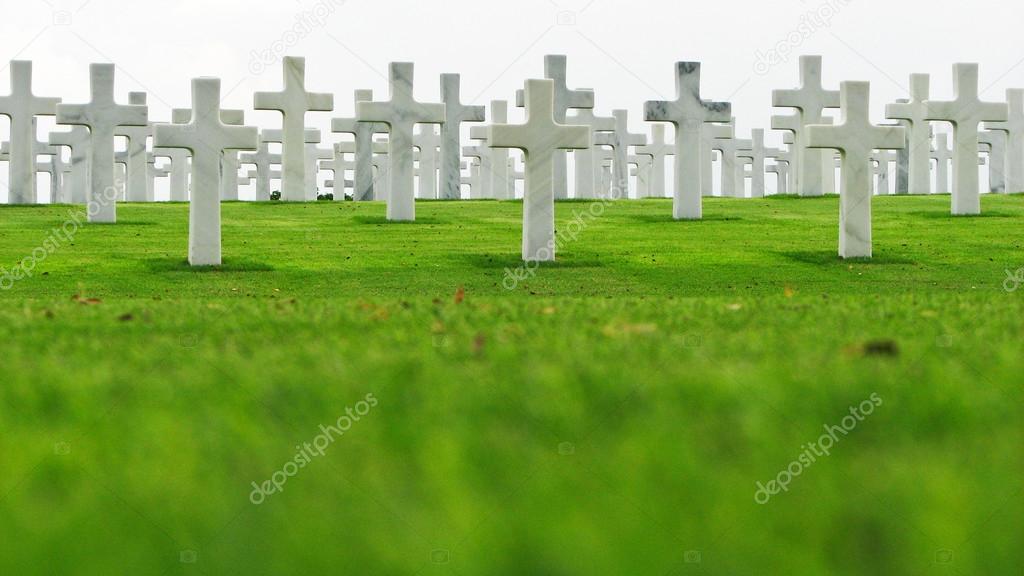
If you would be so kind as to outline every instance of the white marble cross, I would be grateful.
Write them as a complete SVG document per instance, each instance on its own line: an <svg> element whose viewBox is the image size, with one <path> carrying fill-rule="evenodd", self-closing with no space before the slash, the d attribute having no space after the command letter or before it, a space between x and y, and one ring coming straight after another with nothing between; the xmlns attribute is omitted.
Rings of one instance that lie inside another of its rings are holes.
<svg viewBox="0 0 1024 576"><path fill-rule="evenodd" d="M319 129L307 127L303 133L303 157L304 171L308 171L308 165L309 161L307 147L312 144L319 144L322 140L322 135ZM275 129L265 129L260 135L263 142L281 144L284 137L283 130ZM280 174L281 177L271 176L271 180L280 180L279 185L283 187L284 178L283 163L283 155L278 155L281 161L279 170L275 171ZM307 198L309 191L308 184L304 184L305 188L303 198ZM281 200L284 199L282 194Z"/></svg>
<svg viewBox="0 0 1024 576"><path fill-rule="evenodd" d="M415 221L415 205L413 163L413 129L416 124L442 124L445 120L445 105L418 102L413 98L414 68L412 63L390 63L390 99L382 102L358 102L357 107L357 118L362 121L386 123L390 129L389 145L390 179L386 212L388 221Z"/></svg>
<svg viewBox="0 0 1024 576"><path fill-rule="evenodd" d="M935 147L930 154L930 159L936 161L936 165L935 194L950 194L949 177L949 164L953 157L952 152L949 147L949 135L946 133L940 133L936 135L936 142Z"/></svg>
<svg viewBox="0 0 1024 576"><path fill-rule="evenodd" d="M734 129L732 125L728 124L724 124L708 123L703 126L701 158L702 162L702 196L711 198L714 194L713 183L714 154L717 149L717 140L722 139L731 139L734 135Z"/></svg>
<svg viewBox="0 0 1024 576"><path fill-rule="evenodd" d="M228 126L221 121L220 99L221 95L221 81L215 78L201 78L192 80L192 120L188 125L160 124L155 127L154 146L162 148L183 148L192 151L192 192L189 221L189 261L192 266L219 266L222 262L220 200L221 161L225 150L256 150L259 142L258 130L254 127ZM223 175L236 180L237 174Z"/></svg>
<svg viewBox="0 0 1024 576"><path fill-rule="evenodd" d="M127 176L125 185L126 191L126 198L128 202L152 202L153 198L147 196L150 189L148 173L148 141L153 132L152 124L148 123L144 126L120 126L115 131L115 137L127 137L127 144L128 160L126 164ZM128 92L129 105L147 106L147 96L145 92Z"/></svg>
<svg viewBox="0 0 1024 576"><path fill-rule="evenodd" d="M778 194L790 194L793 189L793 184L794 174L792 169L793 163L797 156L793 142L794 138L792 133L785 133L782 138L785 148L779 150L775 155L776 161L786 165L783 170L785 174L785 183L784 187L780 182Z"/></svg>
<svg viewBox="0 0 1024 576"><path fill-rule="evenodd" d="M42 163L37 162L36 167L36 172L44 172L50 174L50 204L61 204L68 203L68 199L63 198L61 194L62 190L62 180L66 165L62 156L62 150L60 147L37 141L33 137L33 153L36 158L39 156L50 156L50 161ZM35 119L33 119L33 135L37 132L35 125Z"/></svg>
<svg viewBox="0 0 1024 576"><path fill-rule="evenodd" d="M770 147L765 147L765 159L774 161L776 164L781 163L785 163L787 162L779 158L784 153L781 149ZM768 170L769 166L766 162L764 172L766 179L768 174L778 174L777 171ZM767 186L765 186L765 193L767 196Z"/></svg>
<svg viewBox="0 0 1024 576"><path fill-rule="evenodd" d="M318 164L318 170L321 172L330 172L332 176L325 178L324 187L331 189L331 193L336 201L340 195L343 200L345 191L345 185L348 181L345 178L345 171L342 167L339 171L337 158L344 156L337 153L336 148L334 158L330 159L320 160Z"/></svg>
<svg viewBox="0 0 1024 576"><path fill-rule="evenodd" d="M906 120L898 120L896 124L905 128L908 135L908 144L907 148L897 151L895 193L898 195L905 195L910 194L909 176L910 168L910 136L912 127L910 122ZM910 99L897 99L896 104L905 104L909 103Z"/></svg>
<svg viewBox="0 0 1024 576"><path fill-rule="evenodd" d="M438 198L438 181L439 149L441 138L433 124L421 124L414 137L414 146L419 150L419 198L434 200Z"/></svg>
<svg viewBox="0 0 1024 576"><path fill-rule="evenodd" d="M333 118L332 123L332 133L345 133L353 135L355 142L355 154L354 183L353 201L370 201L374 200L373 146L373 139L375 134L388 134L388 127L382 124L369 122L361 122L355 118ZM368 102L373 100L372 90L355 90L354 101L357 108L359 102Z"/></svg>
<svg viewBox="0 0 1024 576"><path fill-rule="evenodd" d="M246 177L252 182L258 181L259 177L258 169L249 169L246 173ZM280 170L271 169L268 173L268 180L281 180L281 174Z"/></svg>
<svg viewBox="0 0 1024 576"><path fill-rule="evenodd" d="M1006 132L990 130L979 132L979 143L989 152L989 183L990 192L1000 194L1006 193L1007 189L1006 182Z"/></svg>
<svg viewBox="0 0 1024 576"><path fill-rule="evenodd" d="M526 179L524 207L522 258L528 262L554 260L556 252L554 222L554 198L555 151L560 150L589 148L593 139L589 126L564 125L555 121L555 82L551 80L527 80L523 101L526 105L527 121L522 125L497 124L490 127L489 146L496 148L516 148L522 150L526 157Z"/></svg>
<svg viewBox="0 0 1024 576"><path fill-rule="evenodd" d="M441 127L441 135L440 198L444 200L457 200L461 198L461 124L485 122L485 110L483 106L461 104L461 78L459 74L441 74L441 97L445 111L444 122Z"/></svg>
<svg viewBox="0 0 1024 576"><path fill-rule="evenodd" d="M254 96L254 110L275 110L281 112L283 116L282 169L283 177L281 194L284 201L305 201L308 192L307 181L311 176L306 174L305 147L304 137L306 113L313 111L323 111L328 112L333 110L333 95L325 93L321 94L307 92L305 86L305 59L297 57L285 57L283 61L284 79L284 91L275 93L257 92Z"/></svg>
<svg viewBox="0 0 1024 576"><path fill-rule="evenodd" d="M72 190L71 175L72 167L70 163L65 162L61 179L61 186L60 197L63 203L73 203L72 198Z"/></svg>
<svg viewBox="0 0 1024 576"><path fill-rule="evenodd" d="M510 191L507 184L508 180L507 167L510 154L509 149L490 149L490 164L489 169L491 177L490 187L493 198L500 200L509 200L514 198L514 191ZM491 124L506 124L508 120L508 102L501 100L495 100L490 103ZM471 130L471 139L487 141L487 126L473 126Z"/></svg>
<svg viewBox="0 0 1024 576"><path fill-rule="evenodd" d="M777 194L783 195L788 194L789 170L789 162L776 158L775 163L766 167L766 172L770 174L777 174Z"/></svg>
<svg viewBox="0 0 1024 576"><path fill-rule="evenodd" d="M333 147L325 148L318 147L316 144L307 144L306 149L307 201L317 201L321 195L319 188L319 169L320 161L333 160L335 155Z"/></svg>
<svg viewBox="0 0 1024 576"><path fill-rule="evenodd" d="M614 134L607 132L592 135L593 144L595 148L595 161L598 168L597 179L597 199L621 199L622 192L614 188L614 183L611 176L614 169L615 146L616 142Z"/></svg>
<svg viewBox="0 0 1024 576"><path fill-rule="evenodd" d="M751 171L752 161L750 158L737 155L735 160L737 191L736 198L746 198L746 180L752 177L752 169ZM749 147L751 144L751 140L736 140L744 147Z"/></svg>
<svg viewBox="0 0 1024 576"><path fill-rule="evenodd" d="M44 173L49 176L50 188L49 194L51 204L56 204L61 203L59 197L59 191L60 177L56 166L50 160L42 161L37 161L34 167L34 173L42 174Z"/></svg>
<svg viewBox="0 0 1024 576"><path fill-rule="evenodd" d="M241 163L255 166L255 174L251 175L255 178L256 198L257 201L269 201L271 192L270 187L272 166L281 164L282 159L280 154L271 154L269 143L262 136L256 152L243 153L240 157ZM174 187L172 183L172 191Z"/></svg>
<svg viewBox="0 0 1024 576"><path fill-rule="evenodd" d="M176 148L160 148L154 147L153 152L154 156L169 158L170 162L169 173L170 179L169 188L170 186L169 196L170 202L184 202L188 201L189 177L190 168L189 164L190 160L190 156L187 150Z"/></svg>
<svg viewBox="0 0 1024 576"><path fill-rule="evenodd" d="M712 140L712 149L720 152L720 184L722 197L744 197L745 191L742 180L738 188L736 178L737 172L736 165L737 153L742 141L735 138L735 121L733 117L728 124L719 124L725 127L717 129L719 138Z"/></svg>
<svg viewBox="0 0 1024 576"><path fill-rule="evenodd" d="M979 176L977 167L979 126L984 121L998 122L1007 121L1008 107L1006 103L989 103L979 100L979 74L978 65L958 63L953 68L955 100L943 102L930 100L925 103L925 119L953 123L953 172L952 215L975 215L981 213Z"/></svg>
<svg viewBox="0 0 1024 576"><path fill-rule="evenodd" d="M653 164L653 156L644 153L638 149L629 159L630 169L630 175L636 178L637 199L644 199L652 197L650 189L652 174L651 168Z"/></svg>
<svg viewBox="0 0 1024 576"><path fill-rule="evenodd" d="M781 114L771 116L771 129L783 132L783 142L790 145L789 174L789 183L788 188L791 193L798 193L801 188L799 180L800 176L799 161L804 152L800 146L800 139L803 129L800 112L789 115Z"/></svg>
<svg viewBox="0 0 1024 576"><path fill-rule="evenodd" d="M678 62L675 68L677 96L676 101L653 101L645 103L645 117L647 121L672 123L676 128L675 143L675 184L673 214L675 219L702 219L701 173L701 137L703 124L710 122L728 122L732 119L731 104L723 102L713 102L702 100L700 94L700 64L695 62Z"/></svg>
<svg viewBox="0 0 1024 576"><path fill-rule="evenodd" d="M0 115L8 116L10 120L10 150L8 190L9 189L9 204L31 204L37 202L35 183L35 158L32 153L32 148L37 136L33 129L35 117L39 115L52 116L56 114L56 107L60 102L61 98L46 98L34 96L32 92L32 61L11 60L10 64L11 94L0 98Z"/></svg>
<svg viewBox="0 0 1024 576"><path fill-rule="evenodd" d="M508 159L509 186L511 198L516 198L517 194L516 188L517 190L516 181L525 181L525 171L518 168L517 169L516 160L513 156Z"/></svg>
<svg viewBox="0 0 1024 576"><path fill-rule="evenodd" d="M1008 120L1004 122L989 122L985 125L987 129L1001 131L1006 133L1006 174L1005 183L1007 192L1015 193L1024 192L1024 89L1008 89L1006 95L1008 106Z"/></svg>
<svg viewBox="0 0 1024 576"><path fill-rule="evenodd" d="M340 142L333 145L334 155L333 159L321 162L321 169L329 170L334 173L334 183L329 185L332 189L335 196L335 201L345 201L345 194L346 188L350 188L355 189L355 181L348 179L347 173L355 168L355 162L347 156L356 154L356 146L355 142Z"/></svg>
<svg viewBox="0 0 1024 576"><path fill-rule="evenodd" d="M113 187L107 191L112 192L117 201L125 202L126 198L125 184L126 184L128 154L127 151L115 152L114 177Z"/></svg>
<svg viewBox="0 0 1024 576"><path fill-rule="evenodd" d="M593 199L598 198L597 185L598 169L595 163L595 150L596 144L592 143L590 148L573 151L575 166L575 199ZM615 117L601 117L595 116L593 108L575 109L571 115L567 115L567 122L576 125L585 125L590 127L595 137L600 132L615 131Z"/></svg>
<svg viewBox="0 0 1024 576"><path fill-rule="evenodd" d="M463 161L460 165L460 174L459 179L460 183L459 198L461 199L463 192L463 188L468 188L469 195L472 196L474 183L474 174L472 168L472 164L468 161ZM465 176L464 171L469 169L469 174Z"/></svg>
<svg viewBox="0 0 1024 576"><path fill-rule="evenodd" d="M237 180L239 187L246 187L253 183L255 177L249 175L247 170L246 173L238 176Z"/></svg>
<svg viewBox="0 0 1024 576"><path fill-rule="evenodd" d="M147 166L147 196L155 199L155 182L157 178L161 178L169 176L171 173L170 165L163 165L157 166L156 161L157 156L151 153Z"/></svg>
<svg viewBox="0 0 1024 576"><path fill-rule="evenodd" d="M89 130L83 126L73 126L70 131L62 132L52 132L49 136L49 144L54 145L68 147L70 151L70 173L66 180L69 190L69 196L68 201L75 204L85 204L87 200L89 183L88 164L89 147Z"/></svg>
<svg viewBox="0 0 1024 576"><path fill-rule="evenodd" d="M635 155L630 157L629 161L631 165L635 166L631 171L631 175L636 176L637 188L637 199L650 198L650 186L651 170L653 163L653 156L646 154L640 154L639 152Z"/></svg>
<svg viewBox="0 0 1024 576"><path fill-rule="evenodd" d="M737 152L738 157L750 159L751 163L751 198L763 198L765 195L765 161L767 152L764 143L764 129L752 129L751 145Z"/></svg>
<svg viewBox="0 0 1024 576"><path fill-rule="evenodd" d="M614 136L613 153L613 174L612 199L620 199L625 200L629 199L629 181L628 158L630 154L630 147L638 147L647 145L647 137L641 134L630 133L628 123L628 111L623 109L613 110L613 116L615 120L615 130L610 133Z"/></svg>
<svg viewBox="0 0 1024 576"><path fill-rule="evenodd" d="M614 149L608 148L608 159L601 162L601 172L600 177L601 181L600 186L602 198L609 199L614 199L618 198L619 194L614 188L613 175L613 157L612 150Z"/></svg>
<svg viewBox="0 0 1024 576"><path fill-rule="evenodd" d="M891 150L878 150L871 153L871 158L873 165L873 171L875 178L875 191L876 195L890 195L892 191L890 184L890 164L897 162L897 154Z"/></svg>
<svg viewBox="0 0 1024 576"><path fill-rule="evenodd" d="M116 223L116 199L114 183L114 134L118 126L146 126L149 109L145 106L133 105L118 105L114 99L114 88L115 68L113 64L92 64L90 68L92 101L83 105L57 104L57 122L61 124L80 125L88 127L90 131L90 179L88 221L93 222Z"/></svg>
<svg viewBox="0 0 1024 576"><path fill-rule="evenodd" d="M374 169L374 188L375 200L380 201L388 202L390 197L390 187L391 179L390 175L391 167L390 157L388 153L389 149L389 143L385 140L381 141L374 139L373 146L372 164Z"/></svg>
<svg viewBox="0 0 1024 576"><path fill-rule="evenodd" d="M568 88L567 67L567 57L563 55L546 55L544 59L545 78L554 81L554 121L559 124L566 124L568 109L592 109L595 105L595 95L593 89L585 89L573 90ZM568 199L568 170L567 155L564 150L556 150L553 162L554 176L554 192L556 200ZM524 107L524 92L520 90L516 94L518 107Z"/></svg>
<svg viewBox="0 0 1024 576"><path fill-rule="evenodd" d="M800 185L801 170L798 169L803 156L820 154L821 158L820 166L822 170L821 189L821 195L836 194L835 169L838 164L837 153L831 150L815 151L800 148L797 143L801 141L803 130L800 113L791 115L774 115L771 119L772 129L783 131L783 143L789 145L786 159L789 164L786 170L788 174L787 190L798 192L802 189ZM831 125L835 122L833 118L822 116L819 125Z"/></svg>
<svg viewBox="0 0 1024 576"><path fill-rule="evenodd" d="M926 103L929 99L930 85L930 76L926 74L910 74L910 100L906 102L897 102L886 106L886 118L904 120L909 128L908 152L909 156L909 192L913 194L927 194L931 187L931 177L929 156L931 151L931 126L926 117Z"/></svg>
<svg viewBox="0 0 1024 576"><path fill-rule="evenodd" d="M221 169L223 174L237 174L240 164L237 150L232 150L225 151ZM233 201L238 200L238 186L237 179L222 178L220 183L221 191L221 199ZM227 125L239 126L244 124L244 111L224 109L220 111L221 122ZM191 121L193 114L191 109L177 108L172 110L172 124L187 124ZM180 190L175 191L180 181L180 172L176 175L172 175L172 198L179 195ZM276 130L277 138L275 142L280 143L283 137L281 130ZM178 149L177 154L189 155L189 151ZM179 201L187 200L187 196L181 197ZM319 131L316 136L319 138Z"/></svg>
<svg viewBox="0 0 1024 576"><path fill-rule="evenodd" d="M332 178L330 179L326 179L324 183L326 187L331 189L331 194L334 196L333 201L344 201L344 194L346 189L351 188L354 184L352 180L336 180Z"/></svg>
<svg viewBox="0 0 1024 576"><path fill-rule="evenodd" d="M469 173L469 177L463 181L469 189L469 197L472 199L477 199L481 197L481 193L479 190L483 182L482 169L479 159L475 158L468 163Z"/></svg>
<svg viewBox="0 0 1024 576"><path fill-rule="evenodd" d="M315 128L306 128L303 133L302 137L303 143L303 162L305 165L305 146L308 144L319 144L322 140L322 136L320 130ZM284 135L282 130L272 129L262 130L262 140L265 142L283 144Z"/></svg>
<svg viewBox="0 0 1024 576"><path fill-rule="evenodd" d="M475 146L467 146L463 147L463 156L472 159L476 159L475 165L479 166L480 178L476 185L472 187L472 192L470 198L475 200L486 199L494 199L492 187L493 180L491 177L492 170L491 157L491 150L485 143Z"/></svg>
<svg viewBox="0 0 1024 576"><path fill-rule="evenodd" d="M238 150L224 150L222 160L221 199L225 201L239 201L239 182L238 175L240 164ZM221 110L220 114L222 123L231 126L244 126L244 110Z"/></svg>
<svg viewBox="0 0 1024 576"><path fill-rule="evenodd" d="M837 169L841 170L841 162L839 154L833 150L821 150L822 186L822 191L823 195L834 195L837 193L836 182L836 173ZM820 125L834 125L835 119L830 117L822 117Z"/></svg>
<svg viewBox="0 0 1024 576"><path fill-rule="evenodd" d="M822 87L822 56L800 56L801 85L799 89L787 90L773 90L773 106L798 109L802 129L814 124L820 124L823 110L827 108L835 108L839 106L839 92L826 90ZM798 183L800 187L799 194L803 196L819 196L823 194L822 183L822 156L817 153L805 153L804 130L794 133L800 155Z"/></svg>
<svg viewBox="0 0 1024 576"><path fill-rule="evenodd" d="M463 155L473 160L480 165L481 182L479 186L480 194L472 195L471 199L495 199L498 192L495 188L494 169L493 162L495 149L487 147L488 126L474 126L470 128L471 145L463 147Z"/></svg>
<svg viewBox="0 0 1024 576"><path fill-rule="evenodd" d="M807 147L814 149L837 149L842 156L842 183L840 195L840 223L839 256L843 258L871 258L872 247L870 155L874 149L888 150L899 149L906 145L906 132L901 126L875 126L871 124L869 112L870 98L870 85L866 82L842 82L841 87L841 122L836 126L813 125L806 127Z"/></svg>

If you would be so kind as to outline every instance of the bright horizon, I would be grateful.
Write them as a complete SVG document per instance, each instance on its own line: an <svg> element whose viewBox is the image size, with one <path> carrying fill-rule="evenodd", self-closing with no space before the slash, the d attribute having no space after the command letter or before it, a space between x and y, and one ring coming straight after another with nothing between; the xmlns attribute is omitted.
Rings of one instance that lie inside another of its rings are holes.
<svg viewBox="0 0 1024 576"><path fill-rule="evenodd" d="M771 113L771 89L796 87L799 54L823 55L825 87L836 90L842 80L870 80L872 89L872 119L883 121L884 104L906 97L909 73L930 73L934 99L952 98L951 68L954 62L979 62L983 99L1002 102L1007 88L1024 87L1024 48L1013 40L1024 9L1017 3L988 0L972 4L972 11L1002 17L951 20L947 15L963 8L962 3L910 1L879 6L855 0L790 1L771 4L748 2L715 3L692 6L652 2L533 0L514 5L492 5L459 0L444 3L445 18L437 17L438 5L412 1L300 0L263 5L237 0L162 2L113 0L47 0L10 9L0 24L0 93L9 93L8 60L25 59L34 61L34 93L61 98L68 104L88 99L88 64L109 61L117 64L117 95L124 102L129 91L147 91L152 121L169 121L171 108L190 106L190 79L206 75L222 79L225 107L246 110L246 123L263 129L280 127L279 114L252 110L252 93L281 89L280 55L306 56L308 89L335 94L335 112L308 114L307 125L321 129L332 142L343 138L329 133L331 117L353 115L352 91L369 87L379 97L387 93L387 65L392 61L415 62L417 99L438 102L440 73L461 73L463 102L487 105L493 99L511 100L527 78L542 77L544 54L567 54L570 88L595 88L598 114L608 116L612 109L628 109L632 131L650 131L641 118L643 101L674 96L673 62L691 59L702 63L702 94L706 99L731 101L737 118L737 138L748 138L752 128L766 128L768 146L780 146L782 133L769 130ZM51 117L40 118L40 134L57 129ZM6 197L6 170L0 170L0 198ZM0 138L8 139L8 121L0 116ZM512 105L509 120L519 121L521 112ZM167 194L164 180L157 195ZM431 28L424 22L445 22Z"/></svg>

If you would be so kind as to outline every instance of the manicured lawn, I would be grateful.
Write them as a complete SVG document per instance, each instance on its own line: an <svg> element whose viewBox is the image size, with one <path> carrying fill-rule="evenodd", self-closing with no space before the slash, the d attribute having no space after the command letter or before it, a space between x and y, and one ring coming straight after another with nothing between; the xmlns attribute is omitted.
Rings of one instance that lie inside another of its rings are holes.
<svg viewBox="0 0 1024 576"><path fill-rule="evenodd" d="M985 197L983 217L950 218L948 196L874 199L875 260L844 263L837 258L837 199L706 200L704 222L672 222L670 201L559 204L559 263L520 272L521 203L418 203L418 223L387 225L382 204L225 204L224 268L199 272L186 266L187 205L123 205L118 226L84 226L0 297L0 574L150 574L741 575L998 575L1019 573L1024 557L1024 291L1005 291L1006 270L1024 267L1024 196ZM66 221L70 207L2 207L0 211L0 266L10 270ZM830 455L799 461L827 429L832 428ZM788 486L759 504L757 487L788 475ZM277 493L253 496L253 486L270 481ZM864 401L873 408L838 433Z"/></svg>

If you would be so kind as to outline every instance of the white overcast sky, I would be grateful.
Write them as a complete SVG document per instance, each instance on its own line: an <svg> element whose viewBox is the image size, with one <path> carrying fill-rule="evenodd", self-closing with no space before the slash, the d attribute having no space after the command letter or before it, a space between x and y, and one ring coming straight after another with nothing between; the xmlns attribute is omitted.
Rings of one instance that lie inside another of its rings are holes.
<svg viewBox="0 0 1024 576"><path fill-rule="evenodd" d="M769 124L772 88L791 88L798 83L798 54L823 54L825 86L836 89L841 80L871 80L873 117L880 121L884 104L907 95L907 76L913 72L931 73L934 99L952 97L951 66L953 62L979 62L985 99L1002 101L1007 87L1024 87L1024 44L1021 40L1024 6L1019 0L890 0L805 0L690 2L642 0L520 0L513 2L459 0L0 0L0 93L8 93L8 59L34 60L34 93L74 103L89 100L88 63L113 61L117 66L117 89L122 102L131 89L149 92L152 120L169 121L169 107L190 107L190 78L213 75L222 79L226 107L247 109L247 123L273 129L281 123L276 112L252 112L252 92L281 89L280 65L254 74L253 55L289 44L284 54L306 56L308 89L336 94L336 113L311 113L306 124L328 130L331 115L352 116L352 90L369 87L384 96L389 61L415 61L417 98L438 101L440 72L462 73L464 100L485 105L490 99L510 99L527 78L542 77L544 54L567 54L570 86L596 89L598 113L608 116L613 108L628 108L634 130L640 130L643 101L674 96L673 62L689 59L703 63L703 97L733 102L740 137ZM756 69L759 56L779 47L792 49L791 56L767 69ZM292 33L302 15L318 10L323 16L300 35ZM0 137L7 138L7 119L0 119Z"/></svg>

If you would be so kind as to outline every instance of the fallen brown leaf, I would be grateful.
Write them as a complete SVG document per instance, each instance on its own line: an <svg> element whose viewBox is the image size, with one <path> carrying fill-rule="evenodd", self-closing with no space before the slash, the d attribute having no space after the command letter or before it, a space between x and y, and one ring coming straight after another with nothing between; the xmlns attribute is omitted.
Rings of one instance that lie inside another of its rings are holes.
<svg viewBox="0 0 1024 576"><path fill-rule="evenodd" d="M83 305L96 305L102 302L99 298L83 298L77 294L72 297L72 301L78 302Z"/></svg>

